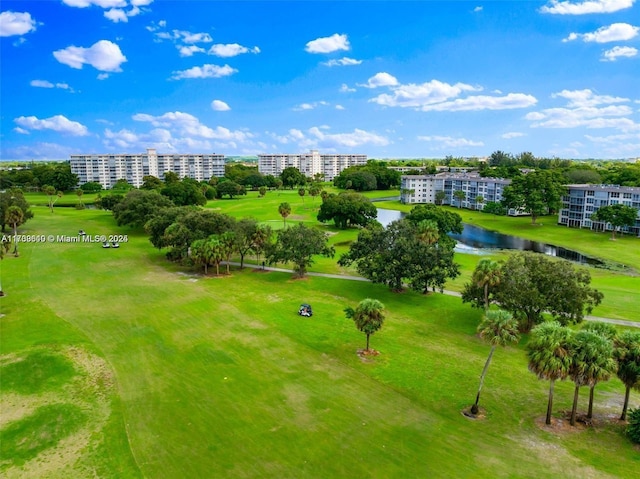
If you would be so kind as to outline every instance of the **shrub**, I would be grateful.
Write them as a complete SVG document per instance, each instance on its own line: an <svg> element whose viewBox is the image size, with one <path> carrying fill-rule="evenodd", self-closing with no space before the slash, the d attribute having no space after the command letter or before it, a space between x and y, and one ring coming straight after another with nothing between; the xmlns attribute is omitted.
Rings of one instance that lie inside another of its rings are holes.
<svg viewBox="0 0 640 479"><path fill-rule="evenodd" d="M640 444L640 408L638 408L629 410L628 418L629 424L627 427L626 432L632 442Z"/></svg>

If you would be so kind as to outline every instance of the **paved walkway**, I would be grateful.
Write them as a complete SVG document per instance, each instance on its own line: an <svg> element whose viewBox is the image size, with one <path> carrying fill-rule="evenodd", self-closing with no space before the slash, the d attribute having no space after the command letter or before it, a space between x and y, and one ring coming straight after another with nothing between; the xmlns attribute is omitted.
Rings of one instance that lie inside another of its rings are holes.
<svg viewBox="0 0 640 479"><path fill-rule="evenodd" d="M622 326L640 328L640 322L608 318L598 317L590 315L586 315L584 319L588 321L599 321L618 325ZM313 276L338 279L369 282L369 280L365 278L357 276L344 275L324 273L314 272L307 272L307 276ZM263 267L259 265L245 263L244 266L249 268L260 269L277 272L290 273L294 272L290 269L278 268L267 266ZM461 293L449 290L444 290L442 294L458 297L461 297ZM240 266L240 263L236 262L232 262L231 265L236 266Z"/></svg>

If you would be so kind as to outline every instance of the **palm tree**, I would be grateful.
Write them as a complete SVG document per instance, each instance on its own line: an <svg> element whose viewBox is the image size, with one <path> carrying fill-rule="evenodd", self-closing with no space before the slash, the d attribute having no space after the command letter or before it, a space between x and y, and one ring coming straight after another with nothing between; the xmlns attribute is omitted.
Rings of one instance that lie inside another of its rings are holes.
<svg viewBox="0 0 640 479"><path fill-rule="evenodd" d="M419 241L428 245L431 245L437 242L439 238L439 233L438 226L436 222L431 220L423 220L418 223L417 228L417 237Z"/></svg>
<svg viewBox="0 0 640 479"><path fill-rule="evenodd" d="M622 381L625 386L625 396L622 414L619 420L626 421L626 416L631 388L635 388L640 389L640 332L625 331L616 338L614 344L614 357L618 364L617 377Z"/></svg>
<svg viewBox="0 0 640 479"><path fill-rule="evenodd" d="M517 320L514 319L511 313L501 310L486 312L483 320L478 327L478 332L481 338L492 346L481 375L480 382L475 402L471 409L471 414L477 414L479 409L478 406L481 391L486 373L490 364L495 350L497 346L505 346L511 343L517 343L520 339Z"/></svg>
<svg viewBox="0 0 640 479"><path fill-rule="evenodd" d="M19 256L18 250L17 231L17 227L23 222L24 218L24 212L20 207L16 206L11 206L6 210L5 217L6 223L12 226L13 230L14 242L14 254L16 257Z"/></svg>
<svg viewBox="0 0 640 479"><path fill-rule="evenodd" d="M571 350L572 364L570 370L569 375L575 384L573 404L570 423L574 427L576 420L579 392L580 387L584 385L589 385L591 389L591 393L588 417L591 417L593 389L598 382L603 380L607 380L615 370L615 362L612 356L612 346L607 339L595 333L585 330L576 333L571 344Z"/></svg>
<svg viewBox="0 0 640 479"><path fill-rule="evenodd" d="M291 211L291 207L288 202L284 202L280 204L278 209L279 213L283 218L284 223L284 227L286 227L286 217L290 216Z"/></svg>
<svg viewBox="0 0 640 479"><path fill-rule="evenodd" d="M266 248L270 240L272 235L272 231L270 226L266 225L262 225L258 224L254 233L252 237L252 248L256 255L256 260L259 261L260 259L260 255Z"/></svg>
<svg viewBox="0 0 640 479"><path fill-rule="evenodd" d="M479 195L475 197L476 207L477 210L481 210L483 208L479 208L478 205L482 205L484 202L484 197L481 195Z"/></svg>
<svg viewBox="0 0 640 479"><path fill-rule="evenodd" d="M466 196L465 192L461 190L458 190L454 191L453 195L456 200L458 200L458 207L461 208L461 202L465 200Z"/></svg>
<svg viewBox="0 0 640 479"><path fill-rule="evenodd" d="M472 280L478 287L483 288L484 294L485 311L489 309L490 302L489 301L489 287L494 288L500 284L502 277L502 273L500 265L497 261L492 260L488 258L483 258L478 263L472 275Z"/></svg>
<svg viewBox="0 0 640 479"><path fill-rule="evenodd" d="M358 330L363 331L366 335L366 352L370 352L369 345L369 337L381 328L385 318L383 313L384 305L376 299L366 298L359 303L355 310L351 307L345 308L346 317L353 320Z"/></svg>
<svg viewBox="0 0 640 479"><path fill-rule="evenodd" d="M602 350L596 361L592 366L590 372L591 375L589 383L590 391L587 418L591 419L592 415L594 394L594 389L596 384L601 381L607 381L613 373L617 372L617 364L613 356L613 342L617 335L617 329L611 324L598 321L589 321L583 328L583 330L592 332L602 338L605 344L601 345Z"/></svg>
<svg viewBox="0 0 640 479"><path fill-rule="evenodd" d="M11 244L9 240L5 237L4 236L2 240L0 243L0 297L5 296L5 294L3 290L2 289L1 280L2 278L1 263L4 258L5 254L9 251Z"/></svg>
<svg viewBox="0 0 640 479"><path fill-rule="evenodd" d="M306 192L305 188L299 188L298 191L299 196L302 198L303 204L304 206L304 199Z"/></svg>
<svg viewBox="0 0 640 479"><path fill-rule="evenodd" d="M78 203L80 208L84 208L84 205L82 201L82 197L84 193L85 192L81 189L77 189L76 192L77 197L78 196Z"/></svg>
<svg viewBox="0 0 640 479"><path fill-rule="evenodd" d="M553 401L554 382L558 379L562 380L568 377L571 361L569 350L569 342L572 336L572 331L556 322L547 322L539 325L532 330L529 342L527 346L528 354L528 369L537 375L539 379L545 379L550 380L549 396L545 423L550 426Z"/></svg>
<svg viewBox="0 0 640 479"><path fill-rule="evenodd" d="M444 191L440 190L435 193L435 201L437 205L442 205L443 202L446 197L446 193Z"/></svg>

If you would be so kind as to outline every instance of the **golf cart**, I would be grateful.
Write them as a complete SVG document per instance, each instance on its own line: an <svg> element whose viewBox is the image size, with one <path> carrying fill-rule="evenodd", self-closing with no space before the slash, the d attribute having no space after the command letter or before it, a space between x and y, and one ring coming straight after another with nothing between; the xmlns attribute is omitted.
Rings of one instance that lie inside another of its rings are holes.
<svg viewBox="0 0 640 479"><path fill-rule="evenodd" d="M307 317L311 317L313 313L312 314L312 309L310 305L308 304L301 304L298 313L301 316Z"/></svg>

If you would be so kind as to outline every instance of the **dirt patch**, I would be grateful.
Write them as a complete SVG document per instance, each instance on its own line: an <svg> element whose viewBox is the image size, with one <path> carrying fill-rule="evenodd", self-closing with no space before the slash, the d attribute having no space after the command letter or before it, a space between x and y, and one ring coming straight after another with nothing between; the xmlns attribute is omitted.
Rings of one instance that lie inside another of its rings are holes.
<svg viewBox="0 0 640 479"><path fill-rule="evenodd" d="M602 428L609 425L619 426L623 427L626 423L619 420L619 416L614 414L599 415L595 414L592 418L587 418L585 414L577 414L575 427L570 425L571 414L571 410L563 410L560 417L552 417L550 426L546 424L546 416L537 417L534 421L537 427L543 430L557 434L568 434L583 431L589 428Z"/></svg>
<svg viewBox="0 0 640 479"><path fill-rule="evenodd" d="M357 349L357 354L363 362L373 362L374 357L379 355L380 353L379 351L372 349L367 350L365 349Z"/></svg>
<svg viewBox="0 0 640 479"><path fill-rule="evenodd" d="M486 419L486 411L484 408L480 407L479 406L478 411L475 415L471 411L471 407L469 407L462 410L461 414L469 419L476 420L482 420Z"/></svg>

